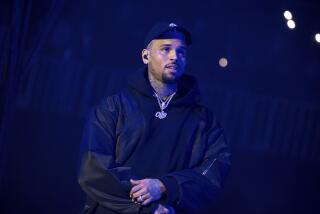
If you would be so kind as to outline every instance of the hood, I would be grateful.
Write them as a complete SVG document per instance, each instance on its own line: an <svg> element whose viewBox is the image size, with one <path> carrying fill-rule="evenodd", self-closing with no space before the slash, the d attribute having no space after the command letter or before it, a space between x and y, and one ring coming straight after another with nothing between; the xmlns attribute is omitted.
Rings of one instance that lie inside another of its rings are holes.
<svg viewBox="0 0 320 214"><path fill-rule="evenodd" d="M175 105L189 105L197 103L200 101L199 90L197 82L195 78L191 75L183 74L180 79L178 83L178 90L176 95L172 99L171 103ZM127 79L128 86L130 90L133 90L145 97L152 99L155 99L153 92L154 91L148 79L148 74L147 67L145 66L130 75Z"/></svg>

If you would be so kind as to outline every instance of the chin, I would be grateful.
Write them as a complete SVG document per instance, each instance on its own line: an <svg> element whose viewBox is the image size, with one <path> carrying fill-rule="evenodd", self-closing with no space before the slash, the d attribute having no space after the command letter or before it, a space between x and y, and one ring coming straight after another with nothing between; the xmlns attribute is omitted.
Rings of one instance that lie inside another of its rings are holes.
<svg viewBox="0 0 320 214"><path fill-rule="evenodd" d="M167 77L163 78L163 82L167 84L174 84L178 83L179 79L179 77L175 76L173 77Z"/></svg>
<svg viewBox="0 0 320 214"><path fill-rule="evenodd" d="M182 75L183 72L179 71L175 71L177 72L172 72L164 73L162 77L164 83L170 84L174 84L177 83Z"/></svg>

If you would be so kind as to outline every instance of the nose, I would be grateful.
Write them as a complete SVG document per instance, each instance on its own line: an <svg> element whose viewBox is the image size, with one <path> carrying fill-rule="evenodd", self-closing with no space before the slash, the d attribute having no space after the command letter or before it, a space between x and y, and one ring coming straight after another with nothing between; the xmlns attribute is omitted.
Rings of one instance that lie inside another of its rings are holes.
<svg viewBox="0 0 320 214"><path fill-rule="evenodd" d="M173 49L171 49L169 53L169 59L172 60L176 60L177 58L177 51Z"/></svg>

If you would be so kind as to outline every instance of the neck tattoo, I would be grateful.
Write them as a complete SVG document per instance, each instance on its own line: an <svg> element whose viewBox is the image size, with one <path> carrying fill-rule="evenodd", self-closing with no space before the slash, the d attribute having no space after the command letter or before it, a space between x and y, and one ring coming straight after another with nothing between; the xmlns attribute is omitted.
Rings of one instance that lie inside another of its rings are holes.
<svg viewBox="0 0 320 214"><path fill-rule="evenodd" d="M167 108L171 100L176 93L177 89L177 84L166 84L161 81L157 80L152 74L152 72L149 72L148 75L149 81L154 91L154 96L156 97L158 104L161 110L155 113L155 117L162 119L166 118L167 114L164 110Z"/></svg>

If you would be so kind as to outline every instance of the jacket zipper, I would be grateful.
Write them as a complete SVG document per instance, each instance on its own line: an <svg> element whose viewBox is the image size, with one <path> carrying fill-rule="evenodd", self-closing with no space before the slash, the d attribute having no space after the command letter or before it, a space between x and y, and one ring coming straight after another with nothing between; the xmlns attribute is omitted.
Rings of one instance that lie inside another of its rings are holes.
<svg viewBox="0 0 320 214"><path fill-rule="evenodd" d="M206 168L202 173L202 175L206 175L206 174L211 167L217 159L218 158L214 158L214 160L212 162L209 166L209 167Z"/></svg>

